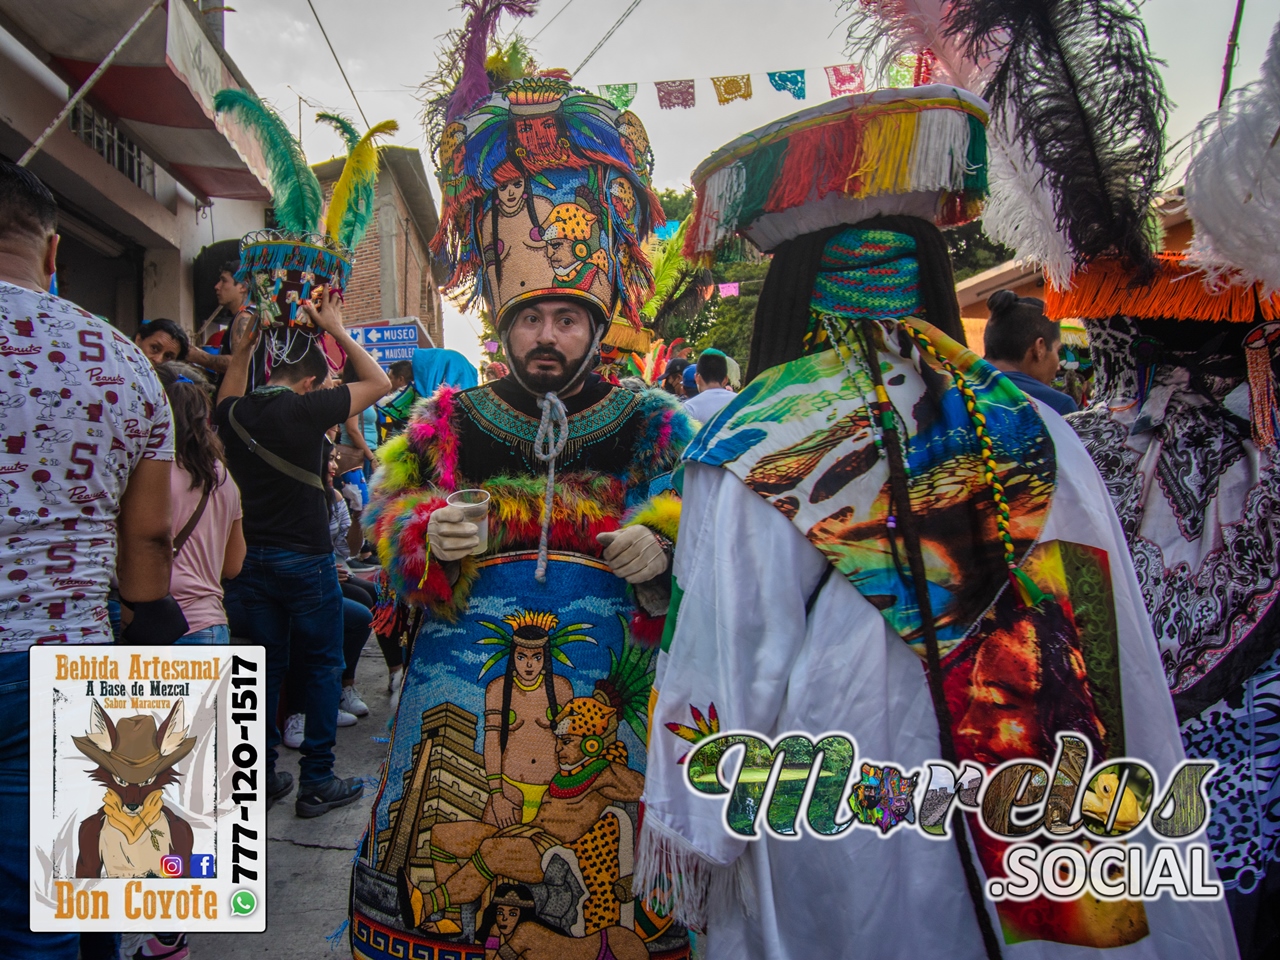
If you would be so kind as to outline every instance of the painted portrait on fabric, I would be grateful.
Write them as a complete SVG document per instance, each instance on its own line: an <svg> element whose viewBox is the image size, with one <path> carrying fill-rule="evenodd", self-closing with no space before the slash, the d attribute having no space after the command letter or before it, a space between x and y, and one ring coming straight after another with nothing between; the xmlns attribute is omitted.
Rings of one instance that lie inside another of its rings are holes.
<svg viewBox="0 0 1280 960"><path fill-rule="evenodd" d="M504 946L524 957L592 960L610 950L618 960L685 957L689 948L683 930L646 910L631 883L646 759L647 713L656 649L635 642L628 627L633 608L621 581L602 562L579 555L552 552L545 585L534 581L535 553L513 553L484 559L466 612L454 623L429 618L414 644L384 776L356 869L353 941L356 957L383 959L422 947L467 958L494 957Z"/></svg>
<svg viewBox="0 0 1280 960"><path fill-rule="evenodd" d="M972 634L943 658L944 688L952 717L952 731L959 760L973 760L991 771L1007 760L1036 759L1053 766L1057 733L1073 731L1091 744L1093 766L1105 758L1124 756L1124 723L1116 620L1108 555L1097 548L1057 540L1037 545L1021 568L1046 596L1037 606L1023 605L1016 590L1006 589ZM1135 901L1101 902L1087 893L1077 901L1055 904L1051 911L1044 900L997 903L1006 943L1040 940L1103 948L1133 943L1148 934L1144 905ZM1002 858L1007 844L984 832L971 817L971 832L987 877L1003 875ZM1085 793L1084 814L1088 818L1092 793ZM1054 815L1050 802L1045 816Z"/></svg>

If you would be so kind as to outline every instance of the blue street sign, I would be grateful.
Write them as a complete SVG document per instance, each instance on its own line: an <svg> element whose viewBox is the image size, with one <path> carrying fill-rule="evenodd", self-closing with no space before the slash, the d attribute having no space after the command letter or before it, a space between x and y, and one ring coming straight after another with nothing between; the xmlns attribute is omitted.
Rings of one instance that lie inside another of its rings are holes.
<svg viewBox="0 0 1280 960"><path fill-rule="evenodd" d="M366 348L371 357L381 365L385 366L401 360L411 360L417 348L415 344L395 344L388 346L370 345Z"/></svg>
<svg viewBox="0 0 1280 960"><path fill-rule="evenodd" d="M417 346L419 335L417 326L413 324L360 327L353 329L354 338L360 343L368 346L406 344Z"/></svg>

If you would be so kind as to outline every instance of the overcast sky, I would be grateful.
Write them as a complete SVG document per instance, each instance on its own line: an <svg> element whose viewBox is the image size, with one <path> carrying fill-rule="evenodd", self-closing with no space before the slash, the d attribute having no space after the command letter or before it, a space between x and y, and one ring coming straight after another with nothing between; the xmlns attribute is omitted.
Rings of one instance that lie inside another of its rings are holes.
<svg viewBox="0 0 1280 960"><path fill-rule="evenodd" d="M590 90L603 83L638 82L641 86L633 107L647 126L656 156L655 183L658 188L686 185L692 169L713 150L740 134L805 106L830 99L822 66L842 63L845 34L836 0L643 0L574 80ZM395 117L402 127L394 143L425 147L414 89L435 67L441 35L463 19L453 0L312 0L370 123ZM305 0L247 0L226 15L226 47L256 91L275 105L296 131L301 97L302 135L307 154L313 163L337 154L341 146L336 132L313 122L318 107L360 117ZM1184 136L1217 105L1226 40L1235 0L1148 0L1142 8L1154 53L1165 61L1164 77L1174 106L1169 128L1170 143ZM504 34L517 22L526 39L540 33L532 45L539 64L575 69L633 0L573 0L558 18L566 0L542 0L535 16L522 21L503 20ZM1256 79L1271 31L1280 15L1280 0L1247 0L1233 87ZM653 81L695 78L698 104L693 110L659 110ZM478 323L446 306L446 345L476 361ZM718 106L709 77L751 73L754 99ZM806 68L808 96L803 104L769 87L765 72ZM429 151L423 150L428 172L435 174Z"/></svg>

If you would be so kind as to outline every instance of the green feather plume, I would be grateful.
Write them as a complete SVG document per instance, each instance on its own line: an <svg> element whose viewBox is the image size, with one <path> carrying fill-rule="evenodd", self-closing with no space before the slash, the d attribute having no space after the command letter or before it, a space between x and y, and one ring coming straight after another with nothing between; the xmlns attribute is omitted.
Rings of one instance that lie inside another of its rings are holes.
<svg viewBox="0 0 1280 960"><path fill-rule="evenodd" d="M359 143L361 136L359 131L350 120L340 114L323 112L316 114L316 121L326 123L335 128L343 138L346 144L348 153Z"/></svg>
<svg viewBox="0 0 1280 960"><path fill-rule="evenodd" d="M231 112L241 124L252 131L258 139L268 166L276 222L283 231L298 233L314 232L317 228L324 198L319 182L307 162L301 147L278 115L253 94L240 89L224 89L215 94L214 105L216 112Z"/></svg>
<svg viewBox="0 0 1280 960"><path fill-rule="evenodd" d="M350 122L337 114L318 114L316 119L331 124L342 134L348 145L348 156L341 175L335 186L325 221L325 232L353 251L364 236L373 217L378 164L377 138L399 131L398 123L392 119L375 125L362 136Z"/></svg>
<svg viewBox="0 0 1280 960"><path fill-rule="evenodd" d="M674 235L660 245L652 258L654 285L653 293L641 308L641 313L655 329L662 330L664 321L669 317L692 316L702 305L706 298L704 288L708 293L711 280L708 272L688 260L683 254L684 239L691 218L686 218Z"/></svg>

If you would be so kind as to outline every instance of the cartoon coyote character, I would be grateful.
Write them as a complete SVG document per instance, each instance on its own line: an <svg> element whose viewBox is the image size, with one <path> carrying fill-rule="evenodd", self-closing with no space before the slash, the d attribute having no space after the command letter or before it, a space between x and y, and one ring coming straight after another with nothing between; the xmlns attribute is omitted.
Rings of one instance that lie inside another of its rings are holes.
<svg viewBox="0 0 1280 960"><path fill-rule="evenodd" d="M194 836L190 824L164 805L163 788L179 779L173 767L193 750L196 738L187 736L183 699L178 699L158 729L153 715L141 714L113 723L96 699L92 703L89 735L72 738L79 751L99 765L88 776L108 789L101 810L81 822L78 835L79 851L75 874L76 878L117 877L161 877L161 858L175 854L182 858L183 876L188 876Z"/></svg>

